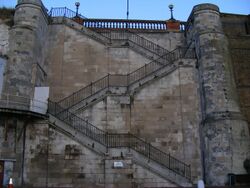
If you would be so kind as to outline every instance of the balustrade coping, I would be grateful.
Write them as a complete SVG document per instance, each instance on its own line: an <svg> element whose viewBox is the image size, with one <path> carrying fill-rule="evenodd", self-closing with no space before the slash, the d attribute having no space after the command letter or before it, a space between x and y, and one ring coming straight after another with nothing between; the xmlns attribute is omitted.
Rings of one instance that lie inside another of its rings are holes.
<svg viewBox="0 0 250 188"><path fill-rule="evenodd" d="M109 18L104 18L103 20L102 18L87 18L83 16L81 14L78 14L73 11L65 7L52 8L51 11L49 12L50 17L66 17L71 19L76 19L77 18L81 19L82 20L82 23L93 25L93 27L88 27L92 29L132 29L132 30L143 30L146 31L146 30L150 30L150 31L168 31L168 30L166 26L168 21L171 21L169 18L168 20L110 19ZM175 20L175 21L180 23L180 31L184 31L185 30L184 28L186 24L186 22L183 21ZM101 26L100 27L96 27L95 24L111 24L111 25L103 28ZM127 28L123 26L121 26L122 24L129 24L130 26ZM133 24L142 24L143 26L140 26L138 27L135 25L133 29ZM115 26L111 26L113 24L117 25L117 24L120 25L121 27L118 26L118 27ZM132 27L131 24L132 24Z"/></svg>
<svg viewBox="0 0 250 188"><path fill-rule="evenodd" d="M110 18L89 18L82 16L84 15L78 14L80 16L76 16L72 18L77 18L77 17L81 18L85 20L102 21L117 21L122 22L120 21L125 22L141 22L145 23L149 22L153 22L158 23L156 22L162 23L166 23L166 22L171 20L172 19L162 20L149 20L145 19L147 20L141 19L122 19L116 18L118 19L114 18L116 19ZM52 15L52 17L61 17L59 16L53 16L52 12L54 11L52 10L60 9L64 9L68 11L71 11L71 12L76 14L76 12L72 11L72 10L67 8L68 7L54 7L56 8L51 8L51 11L50 9L49 15ZM175 20L175 21L185 24L183 23L187 23L185 21ZM64 15L63 15L61 16L66 16Z"/></svg>

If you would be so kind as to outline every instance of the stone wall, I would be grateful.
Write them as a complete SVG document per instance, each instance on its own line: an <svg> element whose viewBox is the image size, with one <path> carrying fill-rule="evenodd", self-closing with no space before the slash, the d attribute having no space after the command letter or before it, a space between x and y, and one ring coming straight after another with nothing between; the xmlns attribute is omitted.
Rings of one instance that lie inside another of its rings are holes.
<svg viewBox="0 0 250 188"><path fill-rule="evenodd" d="M27 2L19 1L16 7L15 15L14 20L14 25L10 31L9 36L12 40L9 41L9 50L8 54L9 58L6 69L5 76L4 92L7 93L17 94L26 96L33 97L33 91L35 86L40 86L45 84L46 75L45 64L45 51L46 47L47 29L48 25L46 14L42 8L42 4L39 0L39 3L31 2L30 7Z"/></svg>
<svg viewBox="0 0 250 188"><path fill-rule="evenodd" d="M151 41L161 46L169 51L171 51L177 48L177 47L181 47L186 46L186 41L183 33L181 32L167 32L159 33L155 32L149 33L148 32L142 33L139 32L138 34Z"/></svg>
<svg viewBox="0 0 250 188"><path fill-rule="evenodd" d="M22 183L23 171L23 167L24 161L23 159L25 139L25 127L28 120L23 117L21 117L17 115L9 116L5 114L6 115L1 115L0 128L0 160L2 160L5 162L12 162L12 168L10 168L8 174L4 174L9 177L13 177L15 185L19 185Z"/></svg>
<svg viewBox="0 0 250 188"><path fill-rule="evenodd" d="M245 119L241 114L241 110L249 121L250 115L249 92L249 16L235 16L219 13L218 7L210 4L196 6L190 16L189 25L186 35L182 32L138 32L138 34L170 51L177 47L189 45L195 46L198 60L184 59L178 61L178 68L163 77L155 78L137 89L123 95L118 95L111 92L77 113L99 128L111 133L125 133L130 132L142 138L154 146L184 162L191 165L192 182L205 177L208 184L223 185L227 182L227 173L245 173L242 163L249 153L249 133ZM49 25L44 9L40 0L21 0L16 8L15 23L9 34L10 27L0 19L0 56L9 56L5 73L4 91L12 94L32 96L34 87L48 85L50 89L50 99L56 101L71 94L81 88L109 74L127 74L152 61L126 46L121 46L119 42L114 46L97 41L75 28L67 26L62 23ZM0 159L6 159L15 161L13 168L14 185L23 185L27 187L53 187L68 186L79 187L83 185L89 187L160 187L176 185L134 162L132 156L127 155L121 156L121 147L116 151L110 150L101 154L82 144L66 132L55 127L52 122L23 115L8 115L4 113L0 121ZM125 167L117 170L113 165L116 160L122 161ZM239 109L238 97L241 105ZM230 56L233 60L232 65Z"/></svg>
<svg viewBox="0 0 250 188"><path fill-rule="evenodd" d="M10 26L6 24L6 20L4 19L0 19L0 56L6 56L9 49L9 30Z"/></svg>
<svg viewBox="0 0 250 188"><path fill-rule="evenodd" d="M187 37L189 41L194 41L198 59L198 64L201 99L201 104L203 135L201 135L202 147L202 152L204 152L204 171L207 184L212 185L223 185L227 183L227 174L232 172L237 173L244 173L243 162L249 155L249 133L247 129L247 123L241 113L237 97L235 81L233 75L228 39L223 30L218 6L210 4L202 4L194 7L190 19L190 30ZM233 130L236 125L238 131ZM238 140L241 144L241 147L238 146Z"/></svg>
<svg viewBox="0 0 250 188"><path fill-rule="evenodd" d="M0 93L2 93L2 90L4 82L4 74L7 60L9 48L9 32L10 26L6 23L11 19L9 18L0 18ZM0 13L2 12L0 8Z"/></svg>
<svg viewBox="0 0 250 188"><path fill-rule="evenodd" d="M193 63L190 67L181 67L174 72L161 79L153 82L137 92L133 98L131 106L131 129L134 134L144 138L153 145L162 150L169 153L179 159L187 162L192 160L191 164L193 168L192 175L196 178L201 175L200 163L199 120L200 122L199 111L199 100L196 70Z"/></svg>
<svg viewBox="0 0 250 188"><path fill-rule="evenodd" d="M61 24L50 26L49 43L49 48L47 61L50 62L49 69L49 84L51 88L51 98L57 100L69 95L75 91L109 74L127 74L152 61L136 53L127 47L116 47L108 46L94 40L78 31ZM158 43L168 50L171 50L183 44L184 37L183 33L175 33L153 34L140 33L140 35L154 42Z"/></svg>
<svg viewBox="0 0 250 188"><path fill-rule="evenodd" d="M106 46L75 30L63 25L52 25L50 28L50 36L49 40L50 42L49 46L51 47L48 56L48 61L50 62L49 69L49 84L51 88L51 99L58 100L69 95L81 88L107 75L108 73L113 74L126 74L142 66L150 61L150 60L136 53L125 47L117 48Z"/></svg>
<svg viewBox="0 0 250 188"><path fill-rule="evenodd" d="M199 131L200 114L199 112L200 106L199 99L197 71L195 67L195 61L190 60L186 60L178 69L164 77L155 80L138 89L134 95L129 96L109 95L101 100L94 103L86 108L79 111L78 115L88 119L89 122L103 130L115 133L125 133L130 132L144 139L149 142L154 146L170 154L183 161L191 162L193 179L201 176L201 167Z"/></svg>
<svg viewBox="0 0 250 188"><path fill-rule="evenodd" d="M135 186L140 187L157 187L168 186L175 187L176 185L162 178L157 174L151 172L133 161L133 157L128 155L121 156L120 149L112 150L106 154L100 154L82 145L71 136L68 135L53 126L47 124L47 121L35 121L37 122L29 123L26 127L26 134L25 145L23 185L26 187L72 187L86 187L110 187L114 188L131 187ZM120 161L125 165L121 168L114 168L114 161Z"/></svg>
<svg viewBox="0 0 250 188"><path fill-rule="evenodd" d="M225 14L221 14L223 29L229 40L229 44L232 60L232 76L234 76L235 81L239 98L241 110L244 114L247 119L249 126L250 124L250 105L249 101L250 95L250 84L249 86L250 80L250 16L239 15Z"/></svg>
<svg viewBox="0 0 250 188"><path fill-rule="evenodd" d="M249 35L250 33L250 17L246 15L239 15L235 14L221 13L221 18L223 29L226 35L228 35L230 39L233 36L240 36Z"/></svg>

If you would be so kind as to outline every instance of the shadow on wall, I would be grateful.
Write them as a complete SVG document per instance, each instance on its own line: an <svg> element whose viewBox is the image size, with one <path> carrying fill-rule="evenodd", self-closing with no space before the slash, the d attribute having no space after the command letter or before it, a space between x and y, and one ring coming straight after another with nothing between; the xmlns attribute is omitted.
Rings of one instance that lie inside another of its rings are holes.
<svg viewBox="0 0 250 188"><path fill-rule="evenodd" d="M9 26L13 26L14 24L14 17L15 9L13 8L0 7L0 19L5 20L6 20L5 23L6 24Z"/></svg>

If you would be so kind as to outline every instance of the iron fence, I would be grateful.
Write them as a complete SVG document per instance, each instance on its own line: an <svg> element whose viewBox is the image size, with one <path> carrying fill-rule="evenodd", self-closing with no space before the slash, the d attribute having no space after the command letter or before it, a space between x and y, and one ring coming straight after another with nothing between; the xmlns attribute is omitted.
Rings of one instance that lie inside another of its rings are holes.
<svg viewBox="0 0 250 188"><path fill-rule="evenodd" d="M58 7L54 8L51 8L50 13L49 11L49 16L52 17L65 17L70 19L77 18L87 19L86 17L80 14L75 12L76 11L71 11L73 10L66 8L68 7Z"/></svg>

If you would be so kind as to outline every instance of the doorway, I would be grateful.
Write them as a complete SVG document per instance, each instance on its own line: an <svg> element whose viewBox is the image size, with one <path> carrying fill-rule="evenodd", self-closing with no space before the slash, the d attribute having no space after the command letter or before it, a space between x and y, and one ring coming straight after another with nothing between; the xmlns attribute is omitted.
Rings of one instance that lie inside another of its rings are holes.
<svg viewBox="0 0 250 188"><path fill-rule="evenodd" d="M3 188L4 172L4 161L0 161L0 188Z"/></svg>

